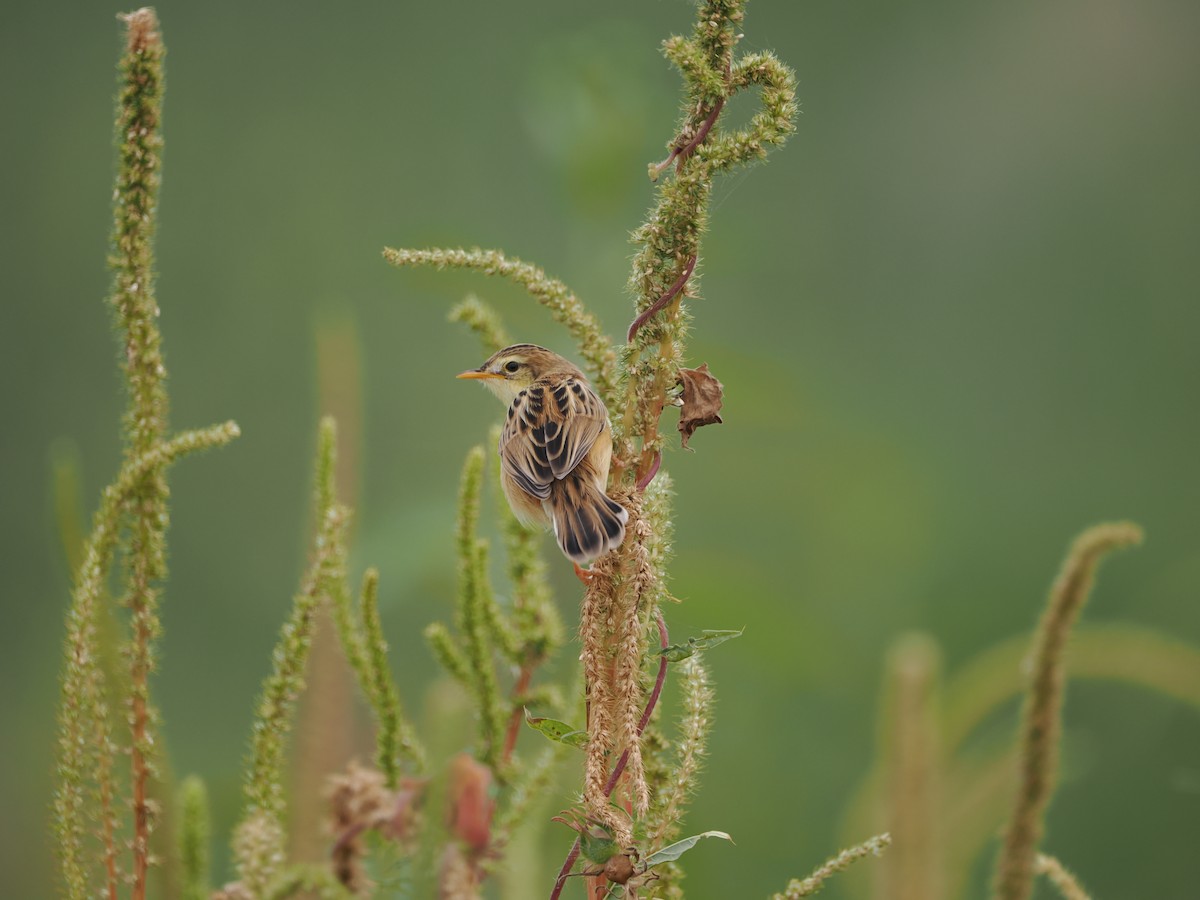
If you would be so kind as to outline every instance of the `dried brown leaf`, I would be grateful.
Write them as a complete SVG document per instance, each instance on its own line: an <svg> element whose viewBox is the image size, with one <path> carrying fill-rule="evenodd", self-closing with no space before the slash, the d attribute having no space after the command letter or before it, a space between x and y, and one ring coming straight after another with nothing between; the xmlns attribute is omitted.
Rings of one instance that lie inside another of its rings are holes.
<svg viewBox="0 0 1200 900"><path fill-rule="evenodd" d="M709 372L706 362L695 369L679 369L679 382L682 387L682 405L678 426L683 447L687 449L689 439L697 428L706 425L724 422L719 414L723 399L723 384Z"/></svg>

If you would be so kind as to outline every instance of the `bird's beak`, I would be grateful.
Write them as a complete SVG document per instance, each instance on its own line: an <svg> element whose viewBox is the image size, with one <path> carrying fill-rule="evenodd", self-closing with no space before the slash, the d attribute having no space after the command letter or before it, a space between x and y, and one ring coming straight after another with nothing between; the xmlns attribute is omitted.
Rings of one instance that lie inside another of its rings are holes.
<svg viewBox="0 0 1200 900"><path fill-rule="evenodd" d="M504 378L499 374L476 369L462 372L455 377L461 379L493 379Z"/></svg>

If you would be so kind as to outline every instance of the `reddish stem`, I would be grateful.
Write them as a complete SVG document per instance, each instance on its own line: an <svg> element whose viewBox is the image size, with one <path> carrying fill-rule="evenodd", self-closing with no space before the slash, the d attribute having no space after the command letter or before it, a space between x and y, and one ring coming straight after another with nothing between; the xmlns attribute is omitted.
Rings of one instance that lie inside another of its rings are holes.
<svg viewBox="0 0 1200 900"><path fill-rule="evenodd" d="M691 275L698 258L693 253L689 258L681 274L664 295L657 300L631 323L627 336L627 342L631 343L639 330L649 319L669 304L683 289Z"/></svg>
<svg viewBox="0 0 1200 900"><path fill-rule="evenodd" d="M134 816L132 900L145 900L150 859L149 843L150 829L147 784L149 777L149 766L142 749L146 736L149 717L144 693L136 693L133 698L131 721L132 725L131 760L133 788L132 803ZM135 663L134 681L145 691L146 679L146 668ZM142 639L141 647L148 645L149 637L143 626L139 626L139 635Z"/></svg>
<svg viewBox="0 0 1200 900"><path fill-rule="evenodd" d="M666 656L661 656L657 679L637 727L637 736L641 736L652 714L660 696L665 680L668 664ZM605 792L610 796L626 766L630 750L627 746L619 759L617 764L605 785ZM668 632L660 610L655 612L659 631L661 648L665 649L668 645Z"/></svg>
<svg viewBox="0 0 1200 900"><path fill-rule="evenodd" d="M677 145L672 148L671 152L667 158L653 167L651 179L656 181L661 172L667 168L679 155L682 149L680 146Z"/></svg>
<svg viewBox="0 0 1200 900"><path fill-rule="evenodd" d="M679 172L684 162L707 136L720 114L726 98L720 97L701 125L693 139L679 151L676 166L676 172Z"/></svg>
<svg viewBox="0 0 1200 900"><path fill-rule="evenodd" d="M660 468L662 456L661 451L656 451L651 464L647 472L640 477L635 487L639 490L644 491L653 480Z"/></svg>
<svg viewBox="0 0 1200 900"><path fill-rule="evenodd" d="M558 900L572 868L580 853L580 839L576 838L560 870L554 887L550 896L550 900Z"/></svg>
<svg viewBox="0 0 1200 900"><path fill-rule="evenodd" d="M512 697L514 701L514 708L510 717L501 759L501 766L507 765L510 760L518 738L524 710L521 706L517 706L516 702L527 692L533 673L533 665L527 662L522 665L518 679L512 690Z"/></svg>
<svg viewBox="0 0 1200 900"><path fill-rule="evenodd" d="M668 664L667 658L662 655L655 685L645 707L637 728L637 733L640 737L648 723L660 697L665 681ZM572 868L580 853L580 840L576 838L559 872L550 900L558 900ZM611 795L627 763L629 751L626 747L605 786L605 794ZM660 611L656 611L656 620L659 632L661 648L665 650L669 644L669 636L667 627Z"/></svg>

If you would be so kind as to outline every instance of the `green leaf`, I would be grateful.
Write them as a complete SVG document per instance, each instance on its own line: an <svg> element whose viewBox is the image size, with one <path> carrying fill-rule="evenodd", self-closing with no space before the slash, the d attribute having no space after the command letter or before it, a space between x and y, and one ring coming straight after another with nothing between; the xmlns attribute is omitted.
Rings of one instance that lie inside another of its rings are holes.
<svg viewBox="0 0 1200 900"><path fill-rule="evenodd" d="M731 836L725 832L717 831L709 831L686 838L661 849L643 860L643 865L647 868L663 863L677 860L685 853L691 849L703 838L716 837L732 842Z"/></svg>
<svg viewBox="0 0 1200 900"><path fill-rule="evenodd" d="M525 712L526 724L550 739L554 741L581 748L586 745L588 736L586 731L581 731L566 723L561 721L544 717L532 717L526 707Z"/></svg>
<svg viewBox="0 0 1200 900"><path fill-rule="evenodd" d="M700 638L689 638L685 644L675 644L658 650L656 654L666 657L669 662L677 662L687 658L700 651L709 649L731 639L741 636L745 628L736 630L703 630Z"/></svg>

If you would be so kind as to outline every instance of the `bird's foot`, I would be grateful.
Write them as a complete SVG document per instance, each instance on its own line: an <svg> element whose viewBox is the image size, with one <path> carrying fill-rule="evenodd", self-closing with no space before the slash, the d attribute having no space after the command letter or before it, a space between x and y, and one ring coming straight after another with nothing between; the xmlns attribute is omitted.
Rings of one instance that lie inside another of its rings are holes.
<svg viewBox="0 0 1200 900"><path fill-rule="evenodd" d="M576 577L586 586L590 585L595 576L594 572L582 568L576 563L572 561Z"/></svg>

